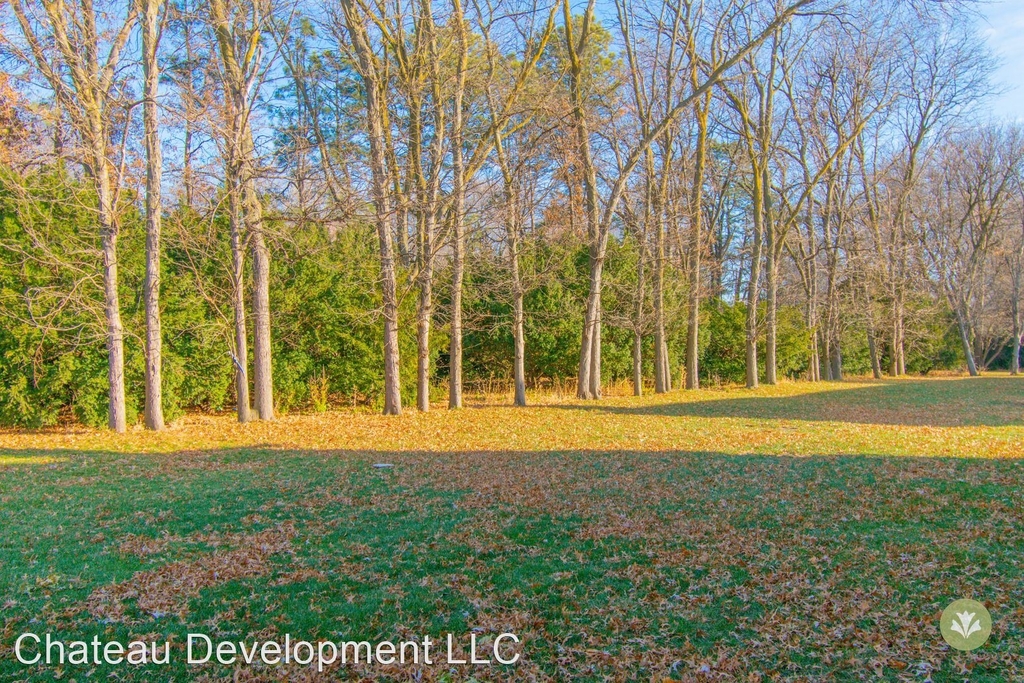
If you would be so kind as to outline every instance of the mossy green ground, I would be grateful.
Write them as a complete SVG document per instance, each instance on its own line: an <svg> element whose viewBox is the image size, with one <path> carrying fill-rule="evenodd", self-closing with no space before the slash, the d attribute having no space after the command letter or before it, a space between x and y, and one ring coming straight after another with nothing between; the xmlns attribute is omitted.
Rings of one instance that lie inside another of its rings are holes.
<svg viewBox="0 0 1024 683"><path fill-rule="evenodd" d="M759 390L707 391L586 403L546 400L527 410L491 405L389 418L355 411L286 416L272 424L236 425L230 417L191 416L163 434L112 434L79 429L0 433L0 680L20 680L371 679L710 680L1018 680L1024 677L1024 470L1024 378L997 377L783 385ZM338 667L320 676L298 667L186 667L180 645L190 630L221 639L396 640L430 635L514 632L524 640L517 666ZM13 660L12 645L26 630L71 639L172 639L171 666L24 666ZM938 633L939 612L961 596L984 601L995 619L991 641L972 653L951 652Z"/></svg>

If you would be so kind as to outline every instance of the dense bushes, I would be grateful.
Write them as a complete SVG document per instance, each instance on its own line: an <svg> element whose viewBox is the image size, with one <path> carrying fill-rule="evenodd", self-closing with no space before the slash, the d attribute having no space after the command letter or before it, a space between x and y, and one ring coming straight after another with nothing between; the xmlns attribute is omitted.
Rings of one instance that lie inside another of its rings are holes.
<svg viewBox="0 0 1024 683"><path fill-rule="evenodd" d="M0 388L0 424L40 427L68 418L94 425L105 424L107 407L106 355L100 309L98 241L87 191L58 169L21 178L7 173L0 184ZM375 235L369 226L349 225L330 238L316 225L300 227L282 221L271 225L273 338L275 394L279 410L324 406L325 398L376 405L382 393L382 331ZM231 334L226 227L222 218L204 219L180 208L166 217L162 294L165 414L171 419L190 409L217 411L233 405L233 369L228 347ZM587 252L576 240L534 240L522 254L526 294L527 375L530 380L574 377L577 369L583 305L587 290ZM465 292L465 381L512 376L511 304L505 256L486 243L473 244ZM638 253L630 240L611 244L607 261L603 346L603 377L607 382L630 379ZM119 257L122 316L124 320L129 421L135 420L143 397L143 224L131 206L122 212ZM744 381L745 304L710 301L703 306L700 345L701 376L705 383ZM947 315L921 316L910 349L908 371L921 372L960 363L960 352ZM808 336L798 307L784 304L779 313L778 362L780 376L796 377L806 372ZM407 272L400 279L403 400L413 402L415 370L415 294ZM447 379L447 300L449 275L441 263L438 272L432 353L435 379L440 386ZM685 291L666 290L668 346L674 381L678 383L685 345ZM848 372L870 372L864 332L852 325L844 337L844 362ZM645 377L653 374L648 300L643 352Z"/></svg>

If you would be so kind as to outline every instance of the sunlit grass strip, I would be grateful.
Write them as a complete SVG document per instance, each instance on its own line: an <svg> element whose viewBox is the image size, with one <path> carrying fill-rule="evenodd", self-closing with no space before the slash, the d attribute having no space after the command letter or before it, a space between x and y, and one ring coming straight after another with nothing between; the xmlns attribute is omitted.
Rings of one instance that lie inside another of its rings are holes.
<svg viewBox="0 0 1024 683"><path fill-rule="evenodd" d="M26 456L6 455L0 454L0 467L5 466L34 465L46 465L66 462L68 459L64 457L60 457L44 455L34 456Z"/></svg>

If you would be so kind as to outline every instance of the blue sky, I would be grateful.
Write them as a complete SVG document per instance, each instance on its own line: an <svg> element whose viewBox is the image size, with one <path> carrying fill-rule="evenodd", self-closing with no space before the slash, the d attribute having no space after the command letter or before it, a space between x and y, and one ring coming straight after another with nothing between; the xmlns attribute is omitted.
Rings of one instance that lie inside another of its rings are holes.
<svg viewBox="0 0 1024 683"><path fill-rule="evenodd" d="M994 98L992 104L992 114L1001 118L1024 120L1024 0L1003 0L981 7L983 18L979 28L1002 63L995 76L995 80L1007 88L1007 92Z"/></svg>

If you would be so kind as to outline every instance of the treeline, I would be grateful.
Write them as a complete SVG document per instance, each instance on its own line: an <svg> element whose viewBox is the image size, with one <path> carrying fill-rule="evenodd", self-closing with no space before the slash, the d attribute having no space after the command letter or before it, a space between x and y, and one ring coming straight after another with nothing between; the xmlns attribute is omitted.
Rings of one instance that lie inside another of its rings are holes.
<svg viewBox="0 0 1024 683"><path fill-rule="evenodd" d="M2 55L11 76L0 82L0 422L38 427L68 417L121 430L141 418L153 430L187 409L234 409L242 421L337 401L372 404L391 414L443 400L461 407L464 384L497 378L511 383L516 405L525 404L527 386L569 380L580 398L599 398L608 381L631 380L636 393L714 382L776 383L780 378L841 379L846 373L896 376L939 368L1019 368L1024 247L1024 132L980 117L993 67L967 8L952 3L797 0L617 1L607 6L503 0L497 3L240 0L47 3L13 0L2 9Z"/></svg>

